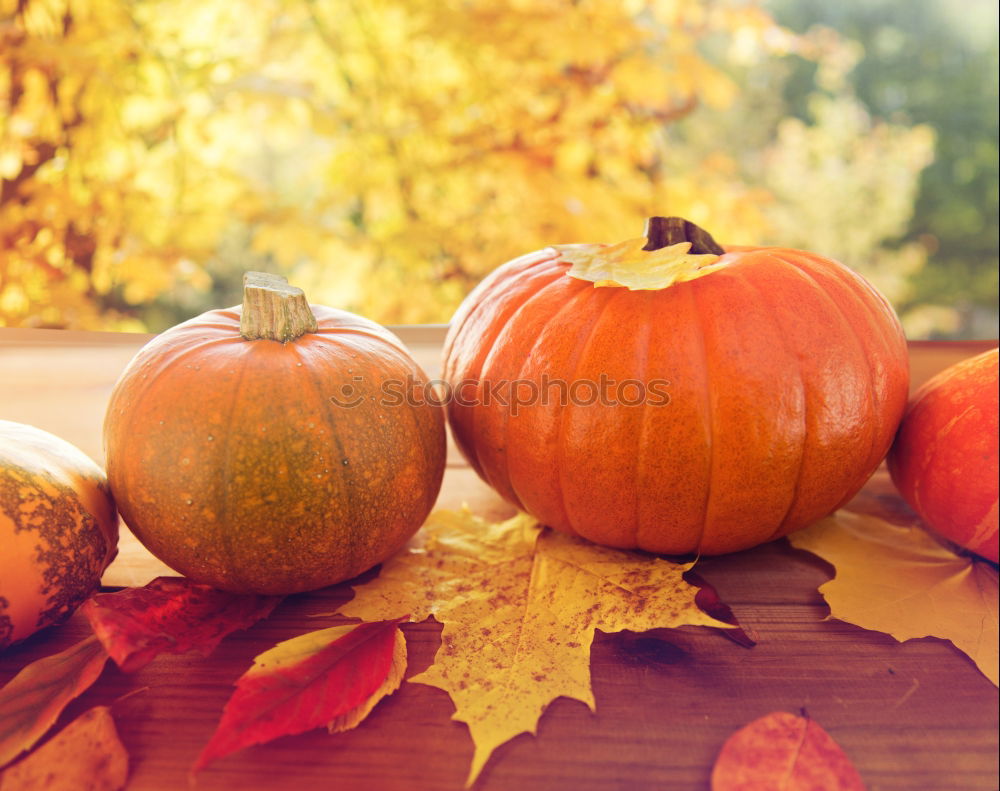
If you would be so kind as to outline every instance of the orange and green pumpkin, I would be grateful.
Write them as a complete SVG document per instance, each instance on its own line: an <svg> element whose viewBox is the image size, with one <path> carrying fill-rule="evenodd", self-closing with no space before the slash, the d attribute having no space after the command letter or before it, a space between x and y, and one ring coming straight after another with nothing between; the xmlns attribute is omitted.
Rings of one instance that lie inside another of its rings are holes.
<svg viewBox="0 0 1000 791"><path fill-rule="evenodd" d="M890 305L868 282L845 266L810 252L779 248L720 248L706 232L678 218L654 218L646 237L610 246L593 244L553 246L518 258L493 271L466 299L452 320L444 353L444 375L452 391L447 413L457 445L482 478L509 501L551 527L607 545L663 553L727 553L787 535L838 508L861 488L886 454L907 402L908 364L904 334Z"/></svg>
<svg viewBox="0 0 1000 791"><path fill-rule="evenodd" d="M230 591L281 594L317 589L352 577L374 566L401 547L420 526L437 498L445 463L444 411L433 401L400 397L403 386L419 388L427 378L399 340L389 331L364 318L332 308L307 305L301 291L274 277L248 275L243 306L211 311L164 332L140 350L116 384L107 411L104 430L109 481L125 523L156 557L195 581Z"/></svg>
<svg viewBox="0 0 1000 791"><path fill-rule="evenodd" d="M43 627L63 621L98 587L103 572L117 554L118 518L105 476L99 466L75 446L58 437L29 425L0 420L0 649L24 639Z"/></svg>
<svg viewBox="0 0 1000 791"><path fill-rule="evenodd" d="M888 466L893 480L903 497L928 526L946 538L996 563L1000 554L998 535L998 482L1000 447L998 436L998 349L993 349L960 362L941 372L919 388L912 398L888 458Z"/></svg>

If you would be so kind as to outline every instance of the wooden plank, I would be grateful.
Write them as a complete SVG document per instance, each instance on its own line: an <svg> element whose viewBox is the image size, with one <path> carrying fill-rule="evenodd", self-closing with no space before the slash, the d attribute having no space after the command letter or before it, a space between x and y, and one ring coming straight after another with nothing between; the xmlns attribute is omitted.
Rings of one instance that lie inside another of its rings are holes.
<svg viewBox="0 0 1000 791"><path fill-rule="evenodd" d="M780 541L747 552L699 561L699 570L760 641L748 650L709 630L690 628L596 636L591 661L597 712L563 698L553 703L540 721L537 736L521 735L497 751L476 787L482 791L707 789L711 764L725 737L748 721L774 710L806 711L832 734L856 763L870 789L885 791L961 791L997 788L998 692L967 658L945 641L927 638L899 644L888 636L826 619L828 610L816 590L832 573L825 563ZM466 726L450 719L454 710L445 692L408 682L355 731L332 737L321 730L248 749L219 761L198 777L198 789L364 789L428 791L461 790L473 749ZM120 732L131 757L131 791L186 787L188 769L214 728L233 683L256 655L280 640L342 620L327 616L351 595L347 584L287 598L269 619L224 641L213 657L163 657L132 676L112 668L60 718L63 724L90 706L112 703L128 691L145 690L113 706ZM116 377L146 337L0 329L0 418L30 423L62 435L101 461L100 428L107 399ZM510 512L453 450L439 504L454 508L466 502L477 512L497 519ZM27 663L69 646L88 632L76 615L66 625L39 634L0 655L0 685ZM914 387L948 364L997 343L910 344ZM136 584L165 571L125 532L121 554L104 581L109 585ZM411 676L429 665L438 646L440 625L427 622L406 626ZM891 514L904 508L882 469L851 507ZM430 376L437 376L442 327L409 335L405 327L399 331Z"/></svg>
<svg viewBox="0 0 1000 791"><path fill-rule="evenodd" d="M728 734L748 721L774 710L807 711L842 744L871 788L883 791L967 791L996 788L995 756L997 747L996 689L947 642L928 639L899 644L887 636L825 619L826 609L815 590L830 574L824 564L779 542L744 553L702 561L700 570L760 642L748 650L711 631L691 628L596 636L591 663L597 710L593 715L579 702L558 699L541 718L537 736L521 735L497 751L476 788L531 790L705 788L714 755ZM357 730L331 738L323 730L287 738L222 759L199 776L198 789L410 789L418 791L461 789L472 748L465 725L449 720L454 708L443 691L406 683ZM129 789L140 791L183 787L188 769L211 733L234 681L256 655L278 641L341 620L313 615L334 611L349 595L345 585L287 599L267 621L228 638L212 657L163 657L133 676L112 669L65 714L63 721L93 705L108 704L130 691L145 689L113 709L133 766ZM0 655L0 684L26 662L65 648L86 633L77 618ZM427 622L406 626L411 676L428 666L436 650L440 626Z"/></svg>

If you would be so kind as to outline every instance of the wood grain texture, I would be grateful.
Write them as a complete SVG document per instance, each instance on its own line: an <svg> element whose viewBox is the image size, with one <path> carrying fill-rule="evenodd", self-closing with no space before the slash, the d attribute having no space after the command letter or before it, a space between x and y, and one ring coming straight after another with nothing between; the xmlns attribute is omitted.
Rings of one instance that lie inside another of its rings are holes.
<svg viewBox="0 0 1000 791"><path fill-rule="evenodd" d="M596 635L591 664L597 712L566 698L554 701L540 721L537 736L519 736L496 751L475 788L481 791L618 791L707 790L714 757L730 732L773 710L806 711L846 750L871 791L973 791L998 788L998 692L963 654L939 639L900 642L832 619L816 588L831 576L828 564L781 541L737 554L703 560L697 567L759 643L747 650L714 631L694 628ZM187 772L212 732L235 681L255 656L283 639L343 621L314 615L332 612L351 595L347 584L287 598L267 620L227 638L210 658L165 655L131 676L109 666L99 681L63 714L62 725L92 706L110 704L130 760L130 791L187 788ZM196 789L303 789L448 791L461 789L473 750L466 726L450 719L454 709L444 691L406 682L397 693L381 702L359 729L331 737L323 729L244 750L217 762L198 776ZM100 461L100 425L106 400L117 374L146 337L70 333L63 344L49 331L0 330L0 418L28 422L61 434ZM0 684L6 683L25 663L62 650L88 634L84 620L76 615L63 626L45 631L0 655ZM456 507L466 501L476 512L499 518L509 512L452 449L440 505ZM106 587L140 583L165 571L125 534L121 554L104 579ZM994 344L934 345L926 357L920 345L910 346L914 381L921 381L951 362ZM404 626L409 652L408 678L428 667L437 649L441 626L428 622ZM852 504L852 508L903 518L907 514L882 469ZM440 340L426 337L408 342L429 375L435 378ZM144 690L116 704L120 695Z"/></svg>

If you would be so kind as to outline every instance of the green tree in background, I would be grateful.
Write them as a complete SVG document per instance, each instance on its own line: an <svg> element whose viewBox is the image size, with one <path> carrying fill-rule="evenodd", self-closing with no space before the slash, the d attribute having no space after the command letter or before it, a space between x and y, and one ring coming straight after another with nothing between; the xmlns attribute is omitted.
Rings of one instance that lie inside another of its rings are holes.
<svg viewBox="0 0 1000 791"><path fill-rule="evenodd" d="M808 88L805 117L789 116L783 90L794 68L795 58L778 59L755 48L733 48L720 41L714 57L725 66L742 89L730 107L720 110L706 108L667 131L679 154L725 150L734 164L733 177L759 188L759 209L765 221L753 236L741 238L740 242L815 250L841 261L867 277L897 308L911 338L958 325L956 309L912 302L913 278L927 263L927 249L917 242L898 242L911 220L920 174L933 157L934 133L930 126L895 123L874 117L856 95L849 77L859 57L859 46L828 28L817 28L787 39L788 54L817 65Z"/></svg>
<svg viewBox="0 0 1000 791"><path fill-rule="evenodd" d="M780 23L800 33L825 24L859 46L858 59L850 78L856 96L874 116L904 124L925 124L935 131L934 159L922 173L912 216L895 241L898 246L921 244L927 251L927 264L912 274L910 294L896 306L904 311L919 305L957 311L953 323L946 321L937 333L973 337L997 337L998 249L998 26L996 3L988 0L845 0L835 3L818 0L771 0L766 4ZM817 62L793 58L783 94L790 114L807 120L816 80Z"/></svg>

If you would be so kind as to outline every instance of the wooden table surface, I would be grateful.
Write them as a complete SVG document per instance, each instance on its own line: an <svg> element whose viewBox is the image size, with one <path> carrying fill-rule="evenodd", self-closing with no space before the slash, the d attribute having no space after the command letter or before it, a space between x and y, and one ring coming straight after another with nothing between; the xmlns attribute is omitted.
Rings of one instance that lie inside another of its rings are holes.
<svg viewBox="0 0 1000 791"><path fill-rule="evenodd" d="M558 698L539 721L537 736L521 735L496 751L475 787L483 791L584 791L707 791L714 757L727 735L747 722L775 710L806 711L845 748L871 791L998 789L998 691L964 655L942 640L928 638L899 643L889 636L832 620L817 587L832 576L829 565L780 541L745 552L700 561L697 567L759 643L746 649L710 630L688 627L640 635L598 633L591 653L596 715L579 702ZM397 693L380 703L359 729L332 737L322 729L242 751L216 762L198 776L197 789L308 789L445 791L463 787L473 748L466 726L450 719L454 709L445 691L406 682ZM336 622L309 616L331 611L351 596L347 585L286 598L269 619L227 638L211 657L164 655L136 674L123 674L110 664L98 682L64 712L60 725L93 705L110 704L127 693L140 689L112 709L131 762L129 790L186 788L188 770L213 731L234 682L255 656L276 642ZM64 437L102 463L101 426L108 395L120 371L149 336L0 328L0 418L29 423ZM439 505L454 508L465 502L487 517L509 513L452 448ZM27 663L65 648L87 635L86 623L76 617L0 654L0 685ZM107 588L142 584L170 571L153 559L123 527L120 554L102 581ZM910 344L914 386L950 363L997 343L918 343ZM406 626L410 677L430 665L438 645L440 625L427 622ZM443 328L401 328L398 332L431 376L436 376ZM861 509L899 506L885 472L880 470L852 506Z"/></svg>

